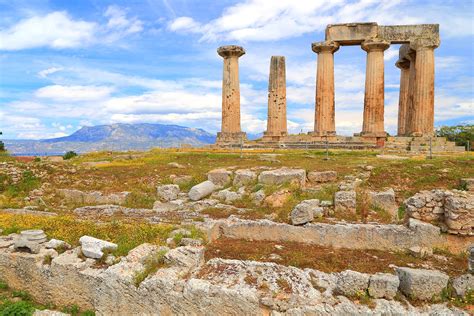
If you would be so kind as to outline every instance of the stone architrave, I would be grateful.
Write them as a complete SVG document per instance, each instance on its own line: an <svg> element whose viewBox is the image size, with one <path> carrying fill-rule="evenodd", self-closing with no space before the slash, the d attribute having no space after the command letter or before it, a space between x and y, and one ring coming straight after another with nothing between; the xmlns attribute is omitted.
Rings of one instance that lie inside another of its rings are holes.
<svg viewBox="0 0 474 316"><path fill-rule="evenodd" d="M278 139L283 136L287 136L286 96L286 81L285 56L271 56L268 92L268 106L267 129L264 135L264 139Z"/></svg>
<svg viewBox="0 0 474 316"><path fill-rule="evenodd" d="M365 91L364 104L363 127L361 134L361 136L372 137L385 137L386 133L384 130L384 52L389 46L388 42L381 40L365 40L360 47L367 52Z"/></svg>
<svg viewBox="0 0 474 316"><path fill-rule="evenodd" d="M417 39L410 43L410 48L416 51L416 61L414 69L413 95L411 131L410 130L412 136L432 136L434 132L434 61L434 49L439 46L439 40L421 39Z"/></svg>
<svg viewBox="0 0 474 316"><path fill-rule="evenodd" d="M221 131L217 136L217 143L239 143L242 141L246 140L246 134L241 131L240 104L239 68L238 61L239 57L245 54L245 51L242 47L234 45L230 45L226 46L218 47L217 53L224 58L222 90L222 120Z"/></svg>
<svg viewBox="0 0 474 316"><path fill-rule="evenodd" d="M334 76L334 54L339 48L338 42L328 41L323 42L316 42L312 44L312 50L318 54L316 86L315 111L315 115L314 136L336 136L335 123L335 99Z"/></svg>
<svg viewBox="0 0 474 316"><path fill-rule="evenodd" d="M409 91L410 64L410 61L404 58L400 58L396 63L396 66L401 70L400 77L399 105L398 114L398 125L397 136L405 136L407 132L407 122Z"/></svg>

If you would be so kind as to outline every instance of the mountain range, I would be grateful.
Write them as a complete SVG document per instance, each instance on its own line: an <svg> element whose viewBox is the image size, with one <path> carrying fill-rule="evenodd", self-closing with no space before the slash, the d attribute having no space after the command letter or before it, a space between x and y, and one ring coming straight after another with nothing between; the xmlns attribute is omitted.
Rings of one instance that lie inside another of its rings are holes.
<svg viewBox="0 0 474 316"><path fill-rule="evenodd" d="M71 150L80 153L105 150L123 151L130 150L147 150L154 147L179 147L185 144L197 147L214 144L216 136L202 129L192 128L175 125L153 124L144 123L134 124L124 124L117 124L83 127L69 136L49 139L35 140L4 140L6 148L10 153L17 155L41 155L62 154L67 151Z"/></svg>

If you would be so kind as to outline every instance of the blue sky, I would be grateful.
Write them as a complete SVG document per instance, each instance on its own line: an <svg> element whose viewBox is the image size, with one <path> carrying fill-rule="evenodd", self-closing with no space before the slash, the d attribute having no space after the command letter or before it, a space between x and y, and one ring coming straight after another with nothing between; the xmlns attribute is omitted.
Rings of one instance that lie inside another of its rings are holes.
<svg viewBox="0 0 474 316"><path fill-rule="evenodd" d="M68 135L84 125L143 122L173 124L202 128L214 133L220 129L222 59L215 53L218 46L229 44L243 45L247 52L240 60L242 128L247 132L258 133L266 129L267 89L270 56L286 55L287 77L288 125L290 132L309 131L313 129L316 62L317 55L311 51L311 42L323 41L326 24L373 21L383 25L429 23L440 23L441 45L436 51L436 82L435 125L463 123L474 123L474 40L474 2L470 0L460 1L288 0L207 1L175 0L110 1L102 0L60 1L32 0L24 1L0 0L0 127L4 138L46 138ZM336 97L336 123L338 134L349 134L361 131L366 54L359 46L341 47L335 55ZM385 53L385 126L389 133L396 131L399 77L399 69L395 67L399 45L392 45Z"/></svg>

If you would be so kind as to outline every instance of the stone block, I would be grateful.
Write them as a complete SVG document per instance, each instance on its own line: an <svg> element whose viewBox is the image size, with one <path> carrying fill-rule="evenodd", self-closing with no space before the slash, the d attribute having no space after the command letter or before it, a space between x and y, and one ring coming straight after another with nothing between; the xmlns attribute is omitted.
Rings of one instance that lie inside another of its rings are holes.
<svg viewBox="0 0 474 316"><path fill-rule="evenodd" d="M374 298L380 298L393 299L398 291L399 283L399 279L396 275L384 273L377 273L370 276L368 291L369 295Z"/></svg>
<svg viewBox="0 0 474 316"><path fill-rule="evenodd" d="M331 24L327 26L326 31L326 41L335 41L342 45L354 45L359 44L368 39L372 38L376 38L378 33L378 27L377 23L370 22L368 23L357 23L335 24Z"/></svg>
<svg viewBox="0 0 474 316"><path fill-rule="evenodd" d="M165 185L161 185L157 187L157 195L160 200L164 202L168 202L177 199L180 192L180 189L178 185L174 184L169 184Z"/></svg>
<svg viewBox="0 0 474 316"><path fill-rule="evenodd" d="M455 292L457 296L462 297L466 295L468 291L470 291L474 290L474 275L472 274L465 274L460 276L453 279L452 285Z"/></svg>
<svg viewBox="0 0 474 316"><path fill-rule="evenodd" d="M470 192L460 191L456 190L446 195L444 206L444 216L445 222L448 228L448 232L455 233L459 233L469 235L474 235L474 193Z"/></svg>
<svg viewBox="0 0 474 316"><path fill-rule="evenodd" d="M280 169L265 171L261 172L258 178L259 183L270 185L279 185L287 183L293 183L302 186L304 186L306 179L306 171L303 169L282 168Z"/></svg>
<svg viewBox="0 0 474 316"><path fill-rule="evenodd" d="M108 250L113 251L117 249L117 244L106 241L89 236L82 236L79 240L81 246L81 250L84 255L89 258L96 259L100 259L104 255L104 251Z"/></svg>
<svg viewBox="0 0 474 316"><path fill-rule="evenodd" d="M70 247L70 245L64 241L56 239L50 239L45 245L46 248L49 249L54 249L56 250L60 248L67 249L71 248Z"/></svg>
<svg viewBox="0 0 474 316"><path fill-rule="evenodd" d="M215 185L219 187L224 187L230 184L232 179L232 171L231 171L224 169L215 169L208 172L208 180L212 182Z"/></svg>
<svg viewBox="0 0 474 316"><path fill-rule="evenodd" d="M370 275L368 274L358 272L350 270L346 270L338 274L336 283L335 292L346 296L350 296L363 295L368 288L369 284Z"/></svg>
<svg viewBox="0 0 474 316"><path fill-rule="evenodd" d="M191 188L188 194L189 198L194 201L197 201L209 195L216 189L216 185L211 181L208 180L196 185Z"/></svg>
<svg viewBox="0 0 474 316"><path fill-rule="evenodd" d="M354 191L339 191L335 193L335 202L334 200L335 210L338 211L347 212L351 212L355 213L356 209L356 192Z"/></svg>
<svg viewBox="0 0 474 316"><path fill-rule="evenodd" d="M371 192L370 194L372 205L382 208L388 211L392 211L397 208L395 197L395 193L393 189L392 188L388 189L388 190L380 192Z"/></svg>
<svg viewBox="0 0 474 316"><path fill-rule="evenodd" d="M310 200L305 200L301 202L297 205L295 207L290 214L290 218L293 225L302 225L312 221L316 215L318 217L322 216L323 210L319 205L319 200L315 199Z"/></svg>
<svg viewBox="0 0 474 316"><path fill-rule="evenodd" d="M438 298L442 291L448 285L449 277L448 275L438 270L416 269L401 267L396 269L400 282L399 288L403 294L413 299L425 300L427 301Z"/></svg>
<svg viewBox="0 0 474 316"><path fill-rule="evenodd" d="M242 194L232 191L228 189L218 191L216 197L221 200L223 200L227 203L231 203L232 202L238 200L242 198Z"/></svg>
<svg viewBox="0 0 474 316"><path fill-rule="evenodd" d="M325 171L319 172L317 171L313 171L308 173L308 180L313 183L323 183L336 181L337 177L337 172L335 171Z"/></svg>
<svg viewBox="0 0 474 316"><path fill-rule="evenodd" d="M257 180L257 175L254 171L247 169L240 169L235 171L235 173L233 183L234 186L243 186L247 185L252 184Z"/></svg>

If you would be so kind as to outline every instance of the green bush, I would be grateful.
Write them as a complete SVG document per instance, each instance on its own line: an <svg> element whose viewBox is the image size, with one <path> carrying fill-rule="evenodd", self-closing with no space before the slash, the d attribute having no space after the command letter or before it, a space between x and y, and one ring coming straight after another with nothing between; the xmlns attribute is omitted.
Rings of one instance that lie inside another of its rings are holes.
<svg viewBox="0 0 474 316"><path fill-rule="evenodd" d="M0 315L5 316L29 316L33 314L35 309L32 304L32 303L24 301L13 302L8 300L2 304L0 304Z"/></svg>
<svg viewBox="0 0 474 316"><path fill-rule="evenodd" d="M66 160L68 160L77 156L79 155L75 152L73 151L69 151L67 152L63 155L63 159Z"/></svg>

